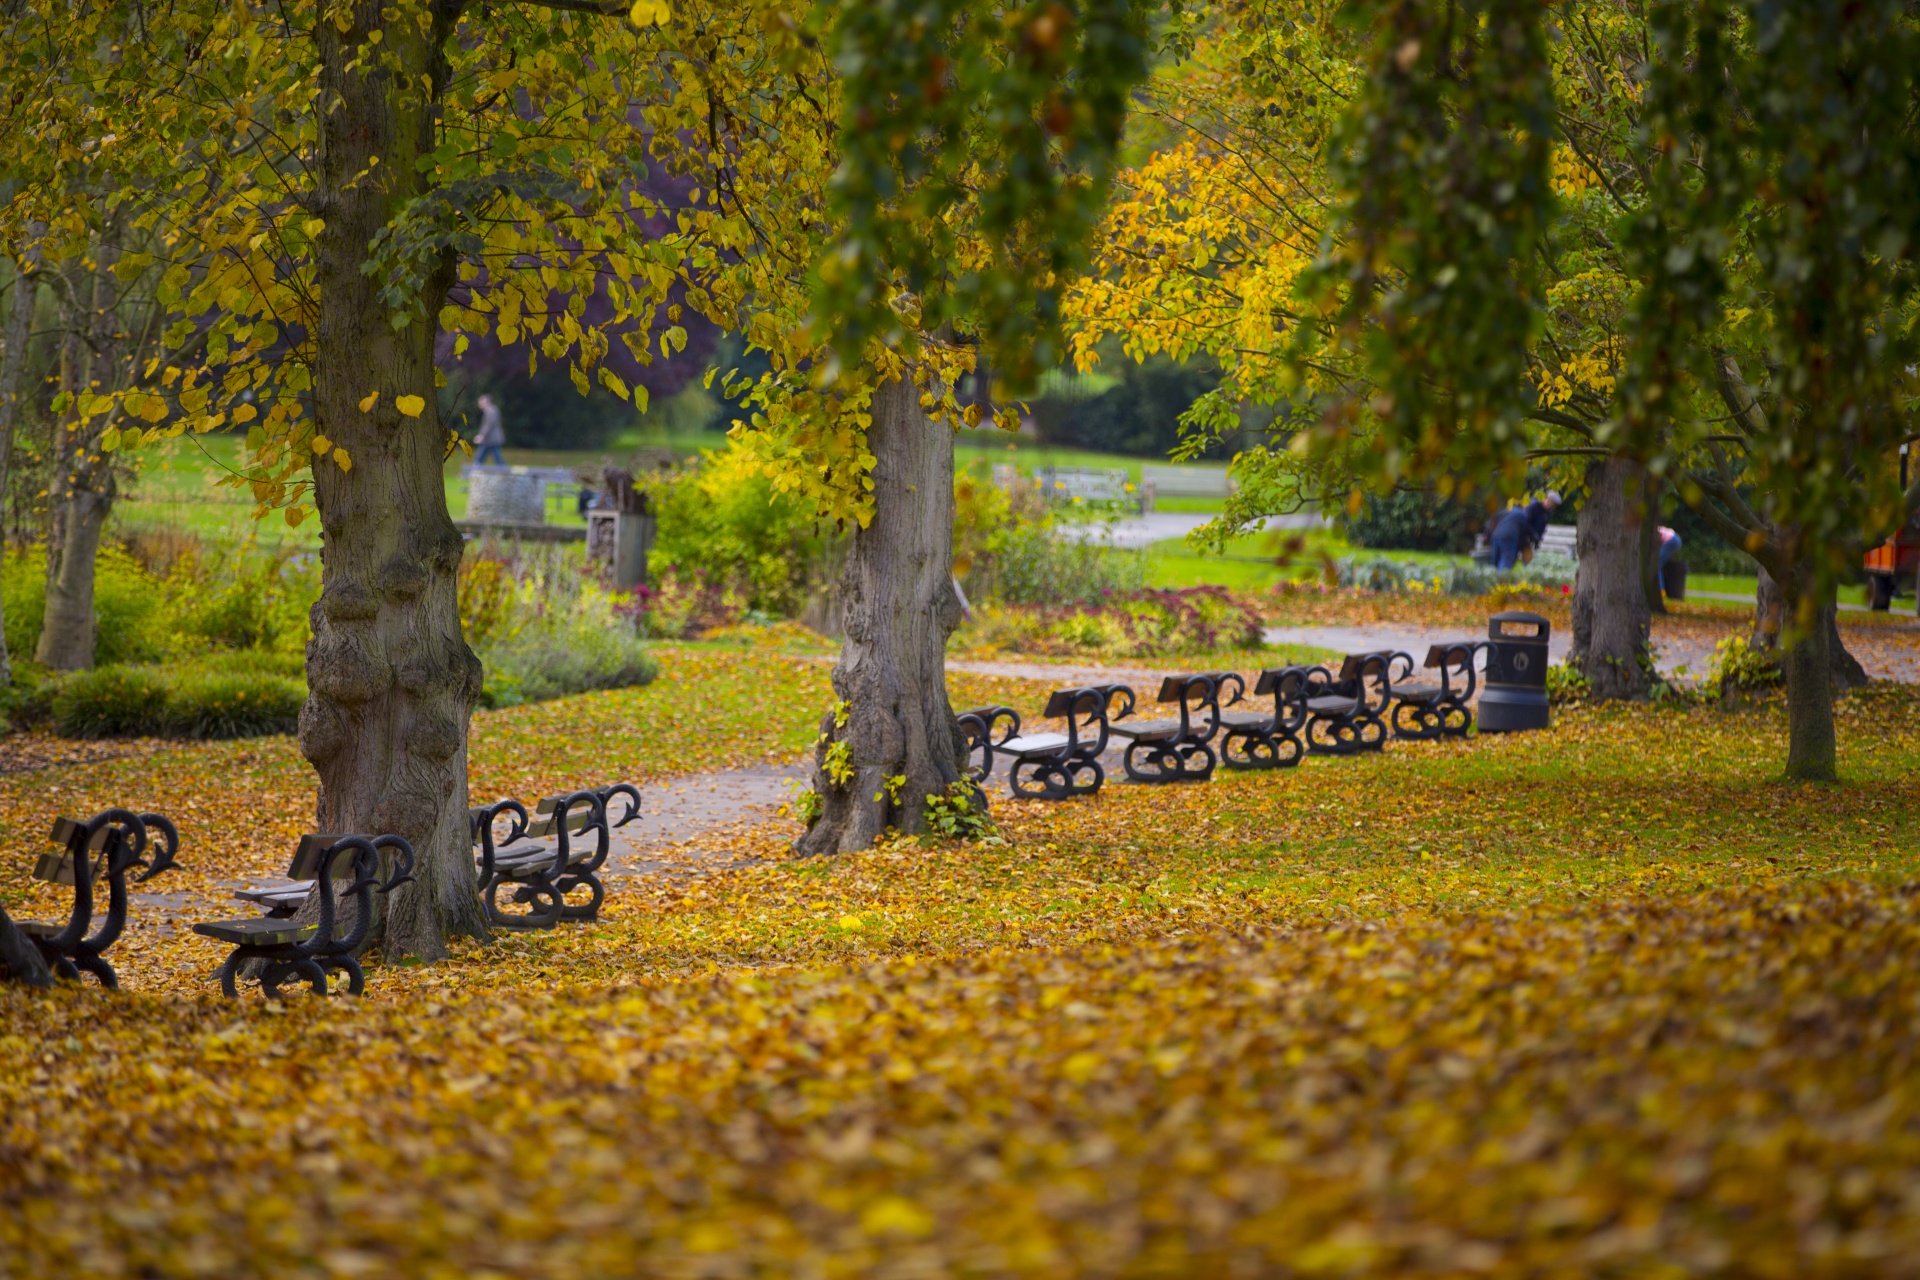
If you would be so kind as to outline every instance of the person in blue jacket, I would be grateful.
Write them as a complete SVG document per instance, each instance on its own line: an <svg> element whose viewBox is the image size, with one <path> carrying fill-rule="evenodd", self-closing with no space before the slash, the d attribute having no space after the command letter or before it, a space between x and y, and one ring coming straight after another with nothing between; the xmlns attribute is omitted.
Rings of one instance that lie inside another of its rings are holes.
<svg viewBox="0 0 1920 1280"><path fill-rule="evenodd" d="M1489 538L1489 545L1494 555L1494 568L1500 571L1511 570L1523 554L1538 546L1544 535L1551 514L1561 503L1560 494L1551 490L1525 507L1508 509L1497 518Z"/></svg>

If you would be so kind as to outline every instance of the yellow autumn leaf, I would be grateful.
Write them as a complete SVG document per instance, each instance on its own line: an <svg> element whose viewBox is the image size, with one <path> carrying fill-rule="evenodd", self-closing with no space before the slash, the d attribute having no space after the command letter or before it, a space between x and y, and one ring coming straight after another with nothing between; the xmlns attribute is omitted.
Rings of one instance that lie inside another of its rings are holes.
<svg viewBox="0 0 1920 1280"><path fill-rule="evenodd" d="M394 403L396 408L404 415L410 417L420 417L426 406L425 398L415 395L405 395L397 397Z"/></svg>
<svg viewBox="0 0 1920 1280"><path fill-rule="evenodd" d="M886 1235L918 1238L930 1235L935 1225L931 1214L912 1201L897 1195L882 1196L867 1206L861 1213L861 1229L869 1235Z"/></svg>
<svg viewBox="0 0 1920 1280"><path fill-rule="evenodd" d="M324 455L333 447L329 438L323 435L316 434L310 441L311 452L316 455Z"/></svg>
<svg viewBox="0 0 1920 1280"><path fill-rule="evenodd" d="M375 390L358 402L358 409L363 413L370 412L378 402L380 393Z"/></svg>
<svg viewBox="0 0 1920 1280"><path fill-rule="evenodd" d="M339 466L342 471L350 471L352 467L352 460L347 450L336 446L331 451L331 456L334 462Z"/></svg>
<svg viewBox="0 0 1920 1280"><path fill-rule="evenodd" d="M636 0L630 13L630 19L637 26L665 26L671 19L672 15L670 5L664 0Z"/></svg>

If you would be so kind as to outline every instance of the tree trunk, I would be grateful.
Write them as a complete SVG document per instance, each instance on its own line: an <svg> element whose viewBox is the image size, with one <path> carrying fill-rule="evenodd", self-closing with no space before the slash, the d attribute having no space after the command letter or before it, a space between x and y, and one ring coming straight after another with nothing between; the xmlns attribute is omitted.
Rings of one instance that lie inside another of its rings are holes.
<svg viewBox="0 0 1920 1280"><path fill-rule="evenodd" d="M23 415L24 397L22 393L29 356L29 346L39 277L27 273L25 255L15 259L15 275L0 353L0 549L4 548L4 499L6 494L13 436ZM4 616L0 614L0 689L11 685L10 655L5 640Z"/></svg>
<svg viewBox="0 0 1920 1280"><path fill-rule="evenodd" d="M50 541L45 610L35 655L37 661L54 670L81 670L94 666L97 634L94 604L95 571L100 543L113 498L113 479L103 460L97 469L78 462L80 478L71 483L61 503L61 517L55 528L58 546Z"/></svg>
<svg viewBox="0 0 1920 1280"><path fill-rule="evenodd" d="M1585 674L1596 700L1637 700L1647 697L1649 612L1641 577L1641 507L1644 471L1637 463L1618 456L1591 463L1587 475L1589 496L1579 516L1576 533L1578 562L1572 612L1573 638L1568 663Z"/></svg>
<svg viewBox="0 0 1920 1280"><path fill-rule="evenodd" d="M842 580L845 637L832 683L846 710L824 717L813 784L823 801L822 814L795 846L803 854L842 852L868 847L888 826L912 833L924 829L926 798L943 795L964 776L965 742L948 701L944 665L946 641L962 615L952 584L953 433L921 412L917 390L909 376L875 390L867 439L874 456L874 516L867 528L855 530ZM837 764L842 755L850 777Z"/></svg>
<svg viewBox="0 0 1920 1280"><path fill-rule="evenodd" d="M1862 666L1846 647L1837 627L1837 604L1829 604L1822 607L1829 659L1829 677L1835 694L1845 694L1870 684L1870 679ZM1783 609L1783 594L1770 573L1762 566L1759 570L1755 615L1749 641L1750 649L1772 652L1778 649Z"/></svg>
<svg viewBox="0 0 1920 1280"><path fill-rule="evenodd" d="M1790 736L1786 776L1795 780L1833 781L1837 779L1836 733L1833 712L1834 689L1829 638L1832 628L1830 600L1814 606L1805 593L1812 591L1811 574L1791 583L1782 583L1785 626L1783 634L1782 666L1785 680Z"/></svg>
<svg viewBox="0 0 1920 1280"><path fill-rule="evenodd" d="M48 539L45 607L35 660L54 670L79 670L94 666L96 642L94 592L97 551L116 492L111 459L101 448L101 437L116 415L85 418L70 408L71 419L55 425L55 460L49 495L52 519ZM117 386L125 351L118 282L112 270L120 256L114 235L99 240L92 260L75 269L87 272L83 286L70 290L70 296L82 300L69 309L61 369L62 390L71 394Z"/></svg>
<svg viewBox="0 0 1920 1280"><path fill-rule="evenodd" d="M481 664L462 638L455 585L464 546L446 507L442 473L446 434L437 416L432 320L393 329L375 277L362 273L372 238L422 186L415 160L434 143L426 83L443 89L447 70L438 51L460 6L437 3L429 31L421 32L409 9L385 23L378 3L361 2L314 24L320 60L320 139L314 213L326 222L317 245L318 314L314 404L318 428L349 455L350 470L330 458L315 460L314 492L322 526L322 595L310 613L313 636L307 650L309 697L300 716L300 747L320 776L319 831L401 835L414 846L416 882L396 891L386 906L382 947L388 956L444 957L449 935L488 936L479 905L467 814L467 732L482 678ZM436 317L452 281L452 259L443 256L424 289L424 315ZM371 30L385 29L378 55L355 63ZM418 397L418 414L402 412L401 397ZM366 413L358 405L375 391L380 396Z"/></svg>
<svg viewBox="0 0 1920 1280"><path fill-rule="evenodd" d="M1668 611L1664 602L1664 585L1661 578L1659 562L1660 542L1658 532L1656 493L1656 482L1649 478L1637 532L1638 546L1638 573L1649 614L1665 615Z"/></svg>
<svg viewBox="0 0 1920 1280"><path fill-rule="evenodd" d="M18 928L3 908L0 908L0 977L15 984L41 988L51 987L53 981L51 972L39 950Z"/></svg>

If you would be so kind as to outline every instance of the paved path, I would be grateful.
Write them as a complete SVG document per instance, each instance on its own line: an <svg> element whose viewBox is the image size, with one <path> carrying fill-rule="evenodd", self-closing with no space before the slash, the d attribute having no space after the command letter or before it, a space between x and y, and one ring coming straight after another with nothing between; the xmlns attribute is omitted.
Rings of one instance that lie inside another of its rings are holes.
<svg viewBox="0 0 1920 1280"><path fill-rule="evenodd" d="M1686 599L1699 599L1739 603L1751 605L1756 603L1755 596L1733 593L1698 590L1689 588ZM1837 608L1841 611L1868 612L1870 607L1862 604L1856 604L1842 601L1837 603Z"/></svg>

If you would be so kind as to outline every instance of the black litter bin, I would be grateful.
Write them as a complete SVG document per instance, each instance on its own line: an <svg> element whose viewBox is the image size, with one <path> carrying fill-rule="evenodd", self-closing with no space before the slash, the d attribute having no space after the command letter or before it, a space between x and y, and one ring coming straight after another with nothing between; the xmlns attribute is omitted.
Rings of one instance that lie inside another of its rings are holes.
<svg viewBox="0 0 1920 1280"><path fill-rule="evenodd" d="M1676 558L1669 561L1661 570L1663 592L1666 598L1677 601L1685 601L1689 566L1685 560Z"/></svg>
<svg viewBox="0 0 1920 1280"><path fill-rule="evenodd" d="M1549 724L1549 705L1545 683L1549 659L1550 620L1536 614L1514 611L1492 615L1489 621L1489 641L1484 690L1478 708L1479 729L1484 733L1545 729Z"/></svg>

